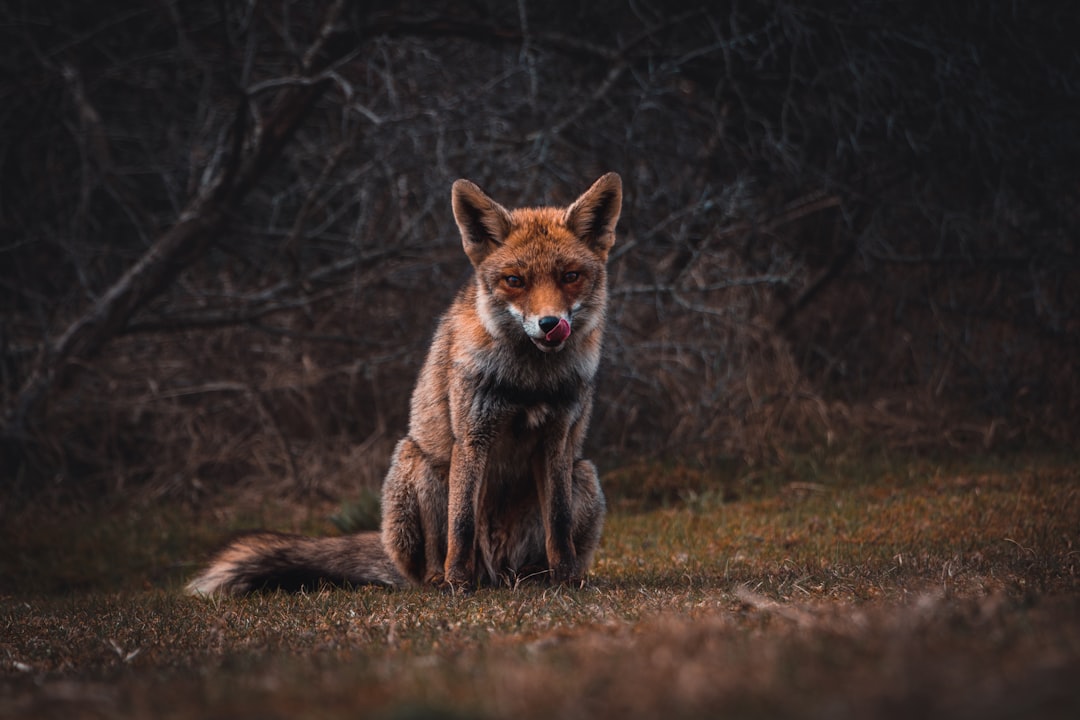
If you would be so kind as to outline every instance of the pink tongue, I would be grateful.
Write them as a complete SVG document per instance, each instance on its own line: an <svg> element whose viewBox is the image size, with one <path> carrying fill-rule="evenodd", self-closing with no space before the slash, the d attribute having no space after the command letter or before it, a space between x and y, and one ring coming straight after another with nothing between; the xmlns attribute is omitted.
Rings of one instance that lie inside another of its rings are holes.
<svg viewBox="0 0 1080 720"><path fill-rule="evenodd" d="M545 335L545 339L549 342L562 342L571 335L571 329L569 323L564 319L560 319L557 325Z"/></svg>

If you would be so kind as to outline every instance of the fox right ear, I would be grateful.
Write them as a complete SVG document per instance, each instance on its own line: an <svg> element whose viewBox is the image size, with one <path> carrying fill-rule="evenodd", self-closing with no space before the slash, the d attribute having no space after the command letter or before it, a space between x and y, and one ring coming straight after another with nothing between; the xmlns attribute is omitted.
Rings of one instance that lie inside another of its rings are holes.
<svg viewBox="0 0 1080 720"><path fill-rule="evenodd" d="M622 202L622 185L620 176L616 173L610 172L600 178L565 211L565 223L574 233L606 258L615 241L615 228L620 215Z"/></svg>
<svg viewBox="0 0 1080 720"><path fill-rule="evenodd" d="M464 179L459 179L452 185L452 203L455 219L461 233L464 250L474 264L478 264L496 247L504 242L511 229L510 212L489 197L476 184Z"/></svg>

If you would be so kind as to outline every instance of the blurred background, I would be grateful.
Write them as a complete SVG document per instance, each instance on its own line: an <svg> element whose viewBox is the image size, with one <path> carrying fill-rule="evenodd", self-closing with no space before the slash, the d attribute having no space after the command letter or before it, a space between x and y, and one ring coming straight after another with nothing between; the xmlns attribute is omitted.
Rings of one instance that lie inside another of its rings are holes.
<svg viewBox="0 0 1080 720"><path fill-rule="evenodd" d="M10 2L0 12L0 483L17 493L138 493L190 502L235 485L341 496L379 485L393 445L405 428L409 393L439 314L471 274L450 212L450 183L469 177L505 206L569 203L604 171L623 175L625 199L611 270L611 311L589 451L603 468L671 459L704 467L782 464L792 452L837 448L980 452L1026 447L1068 447L1078 439L1080 159L1080 16L1067 3L975 1L924 3L633 0L421 2Z"/></svg>

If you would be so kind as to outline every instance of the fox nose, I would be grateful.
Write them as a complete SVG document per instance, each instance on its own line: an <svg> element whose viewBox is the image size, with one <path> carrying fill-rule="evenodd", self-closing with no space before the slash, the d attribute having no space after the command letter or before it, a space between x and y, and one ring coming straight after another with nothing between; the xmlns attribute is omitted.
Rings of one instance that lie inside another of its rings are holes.
<svg viewBox="0 0 1080 720"><path fill-rule="evenodd" d="M538 324L542 332L548 333L556 327L559 322L559 318L552 316L546 316L539 319Z"/></svg>

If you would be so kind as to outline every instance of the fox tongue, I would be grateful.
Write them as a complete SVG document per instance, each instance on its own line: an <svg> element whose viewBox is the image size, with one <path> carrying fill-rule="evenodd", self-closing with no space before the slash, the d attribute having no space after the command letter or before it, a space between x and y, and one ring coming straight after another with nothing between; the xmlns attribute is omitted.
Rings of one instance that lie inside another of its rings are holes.
<svg viewBox="0 0 1080 720"><path fill-rule="evenodd" d="M549 342L562 342L570 336L571 332L570 324L564 319L560 319L557 325L545 335L545 340Z"/></svg>

